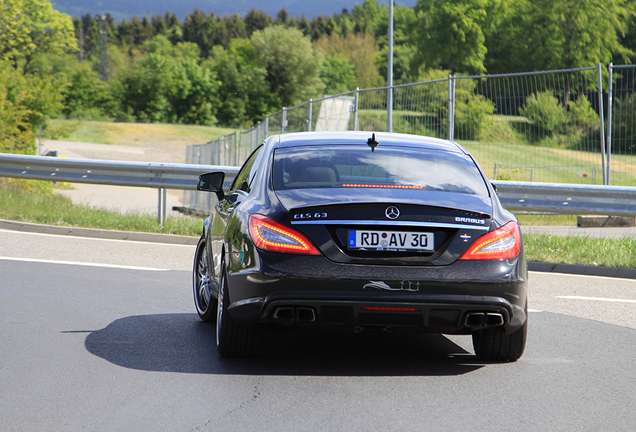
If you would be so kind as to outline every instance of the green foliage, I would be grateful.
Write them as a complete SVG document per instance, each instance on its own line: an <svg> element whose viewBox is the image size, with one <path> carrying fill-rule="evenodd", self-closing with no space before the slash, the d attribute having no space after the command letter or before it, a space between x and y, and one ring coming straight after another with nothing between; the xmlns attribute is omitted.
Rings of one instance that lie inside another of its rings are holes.
<svg viewBox="0 0 636 432"><path fill-rule="evenodd" d="M475 140L480 138L482 132L490 127L490 117L495 111L495 106L493 102L485 98L483 95L475 93L475 82L471 79L461 79L456 80L455 101L454 132L455 139L471 140Z"/></svg>
<svg viewBox="0 0 636 432"><path fill-rule="evenodd" d="M234 39L227 50L220 46L214 48L211 56L202 66L216 72L218 78L222 83L218 91L220 103L217 118L221 124L230 125L250 125L260 120L267 114L282 108L280 98L276 94L269 91L269 84L266 79L267 73L266 69L259 64L254 48L248 39Z"/></svg>
<svg viewBox="0 0 636 432"><path fill-rule="evenodd" d="M558 99L550 91L536 93L527 98L519 113L531 121L540 137L552 138L552 142L558 144L562 142L571 144L573 140L578 141L582 140L586 134L592 133L598 130L599 118L585 95L579 96L577 100L568 102L569 110L567 112Z"/></svg>
<svg viewBox="0 0 636 432"><path fill-rule="evenodd" d="M378 45L372 36L368 33L358 34L349 34L343 37L334 32L331 36L322 38L313 45L321 49L326 55L337 54L348 61L354 68L356 79L356 86L360 88L372 88L378 86L381 80L375 61L379 54Z"/></svg>
<svg viewBox="0 0 636 432"><path fill-rule="evenodd" d="M123 111L139 121L181 123L212 124L216 123L215 116L218 104L217 93L220 84L212 72L201 67L194 60L186 58L171 58L154 53L135 61L130 69L124 71L119 75L120 94Z"/></svg>
<svg viewBox="0 0 636 432"><path fill-rule="evenodd" d="M355 89L356 85L355 69L348 61L336 53L326 56L320 76L320 78L325 85L325 94L329 95L333 95L347 92Z"/></svg>
<svg viewBox="0 0 636 432"><path fill-rule="evenodd" d="M46 0L2 0L0 7L0 60L9 60L16 68L20 67L26 72L29 68L29 64L34 55L41 52L54 53L77 50L77 42L75 38L72 22L69 16L54 10L51 3Z"/></svg>
<svg viewBox="0 0 636 432"><path fill-rule="evenodd" d="M536 93L527 98L523 108L520 109L520 113L527 118L538 128L540 132L546 135L551 135L564 131L564 126L567 122L567 117L563 107L558 99L549 91L545 91L537 94Z"/></svg>
<svg viewBox="0 0 636 432"><path fill-rule="evenodd" d="M32 126L29 121L30 112L23 103L27 96L25 90L20 88L9 88L10 83L14 80L19 73L13 69L5 62L0 61L0 153L10 153L31 154L35 154L35 136Z"/></svg>
<svg viewBox="0 0 636 432"><path fill-rule="evenodd" d="M636 130L633 125L636 124L636 94L632 94L614 100L612 123L612 152L622 154L634 154L636 151Z"/></svg>
<svg viewBox="0 0 636 432"><path fill-rule="evenodd" d="M487 44L489 56L487 63L490 72L498 73L560 69L586 67L600 63L607 64L615 55L626 61L634 52L621 44L621 39L628 30L629 23L633 21L636 8L636 2L624 0L521 0L513 2L501 1L493 11L496 15L495 30L488 33Z"/></svg>
<svg viewBox="0 0 636 432"><path fill-rule="evenodd" d="M599 117L595 110L592 107L590 102L585 95L581 95L576 101L571 101L569 104L569 122L572 129L584 132L591 132L599 129Z"/></svg>
<svg viewBox="0 0 636 432"><path fill-rule="evenodd" d="M270 91L277 94L284 106L291 106L321 94L324 86L319 76L322 65L322 53L314 49L310 40L297 29L274 26L254 33L251 38L259 63L267 70L266 78L270 85Z"/></svg>
<svg viewBox="0 0 636 432"><path fill-rule="evenodd" d="M95 119L110 115L116 115L118 109L118 105L108 84L98 79L98 74L92 69L88 63L80 63L72 73L69 79L69 84L63 93L64 97L64 106L61 112L69 117L82 118L91 118Z"/></svg>
<svg viewBox="0 0 636 432"><path fill-rule="evenodd" d="M420 67L427 69L432 69L444 66L453 71L457 70L472 73L480 73L485 72L484 61L487 50L484 44L485 38L483 30L487 22L486 8L489 0L419 0L415 7L416 19L412 29L413 43L417 49L412 66L414 70Z"/></svg>

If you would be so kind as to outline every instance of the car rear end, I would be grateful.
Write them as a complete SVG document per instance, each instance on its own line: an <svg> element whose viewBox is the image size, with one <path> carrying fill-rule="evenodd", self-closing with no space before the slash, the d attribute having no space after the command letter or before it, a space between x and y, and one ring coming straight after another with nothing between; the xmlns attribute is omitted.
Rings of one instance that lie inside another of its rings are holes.
<svg viewBox="0 0 636 432"><path fill-rule="evenodd" d="M265 183L271 190L268 214L253 213L249 218L252 263L231 275L232 305L229 310L236 320L243 323L268 322L307 326L344 326L352 328L393 328L425 330L446 333L473 333L486 329L496 329L507 334L515 332L526 322L527 272L520 232L515 218L501 207L492 188L472 157L456 144L445 141L392 134L376 134L377 146L370 147L359 133L340 140L334 135L309 141L302 135L283 136L274 151Z"/></svg>

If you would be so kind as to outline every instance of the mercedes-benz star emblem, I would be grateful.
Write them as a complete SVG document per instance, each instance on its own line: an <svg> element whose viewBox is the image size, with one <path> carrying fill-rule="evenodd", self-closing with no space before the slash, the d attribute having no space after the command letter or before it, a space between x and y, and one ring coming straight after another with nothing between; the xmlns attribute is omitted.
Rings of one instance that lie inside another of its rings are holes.
<svg viewBox="0 0 636 432"><path fill-rule="evenodd" d="M390 219L394 220L398 218L400 216L400 212L398 208L394 206L389 206L385 211L385 216Z"/></svg>

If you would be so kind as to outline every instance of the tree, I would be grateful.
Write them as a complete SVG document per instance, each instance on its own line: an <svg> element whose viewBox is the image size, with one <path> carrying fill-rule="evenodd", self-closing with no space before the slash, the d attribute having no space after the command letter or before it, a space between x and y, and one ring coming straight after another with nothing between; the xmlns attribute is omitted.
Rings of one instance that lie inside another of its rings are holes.
<svg viewBox="0 0 636 432"><path fill-rule="evenodd" d="M622 39L629 30L630 23L634 22L636 3L629 0L521 0L513 2L509 0L499 2L492 15L496 20L494 29L487 37L488 56L487 63L489 71L497 73L577 68L594 66L598 63L606 64L617 56L625 60L634 55L629 44L623 46Z"/></svg>
<svg viewBox="0 0 636 432"><path fill-rule="evenodd" d="M16 79L20 79L18 72L11 68L7 62L0 61L0 153L34 154L35 150L35 135L31 124L29 120L30 113L23 103L27 96L26 90L22 88L15 89L12 84Z"/></svg>
<svg viewBox="0 0 636 432"><path fill-rule="evenodd" d="M337 32L328 37L322 37L315 45L328 55L336 53L345 59L354 66L356 78L356 85L361 88L370 88L375 87L381 83L381 79L375 61L379 54L377 43L371 35L367 34L356 34L350 33L345 37L341 37Z"/></svg>
<svg viewBox="0 0 636 432"><path fill-rule="evenodd" d="M247 35L251 36L254 32L262 30L269 26L273 23L273 20L265 14L262 10L258 11L253 7L246 15L244 19Z"/></svg>
<svg viewBox="0 0 636 432"><path fill-rule="evenodd" d="M254 47L248 39L234 39L227 50L220 46L214 48L210 58L202 65L216 72L218 78L222 83L218 91L218 97L220 101L217 117L220 124L225 125L244 126L253 124L260 120L268 113L282 107L279 96L269 91L269 84L266 79L267 73L266 69L259 64Z"/></svg>
<svg viewBox="0 0 636 432"><path fill-rule="evenodd" d="M120 97L123 110L131 115L136 119L142 121L151 121L185 123L212 124L216 123L215 116L218 104L217 93L219 84L214 73L199 66L196 61L190 58L173 58L152 53L136 61L131 68L122 72L116 85L120 88Z"/></svg>
<svg viewBox="0 0 636 432"><path fill-rule="evenodd" d="M50 2L45 0L1 0L0 7L0 58L11 62L16 69L20 67L26 72L29 68L29 64L35 54L40 52L55 53L78 50L71 17L54 10Z"/></svg>
<svg viewBox="0 0 636 432"><path fill-rule="evenodd" d="M476 73L485 72L484 62L486 53L484 30L488 24L486 8L490 0L419 0L415 7L416 21L412 29L413 43L417 49L412 65L413 70L423 67L425 71L443 66L453 71Z"/></svg>
<svg viewBox="0 0 636 432"><path fill-rule="evenodd" d="M117 102L113 97L110 87L106 82L99 80L97 72L93 70L88 62L83 62L76 65L69 78L69 84L63 93L64 99L64 106L61 112L67 116L76 117L98 118L107 115L111 116L117 114Z"/></svg>
<svg viewBox="0 0 636 432"><path fill-rule="evenodd" d="M356 85L356 80L354 67L345 59L338 54L334 53L329 55L325 59L320 76L321 79L325 85L325 93L329 95L333 95L347 92L355 89Z"/></svg>
<svg viewBox="0 0 636 432"><path fill-rule="evenodd" d="M534 70L567 69L593 66L598 63L607 64L615 53L627 57L634 54L621 44L621 37L625 35L629 23L636 15L636 2L624 0L524 0L521 4L520 12L521 24L525 34L527 50L525 67Z"/></svg>
<svg viewBox="0 0 636 432"><path fill-rule="evenodd" d="M283 106L289 106L316 96L322 92L324 85L319 77L322 64L322 53L313 48L310 40L302 34L301 30L279 26L272 26L260 31L256 31L251 38L259 62L266 70L271 92L278 94Z"/></svg>

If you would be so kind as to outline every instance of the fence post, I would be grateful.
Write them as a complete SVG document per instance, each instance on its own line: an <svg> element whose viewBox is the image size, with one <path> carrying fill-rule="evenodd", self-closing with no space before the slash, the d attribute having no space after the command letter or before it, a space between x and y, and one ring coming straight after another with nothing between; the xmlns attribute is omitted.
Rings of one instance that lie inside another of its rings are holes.
<svg viewBox="0 0 636 432"><path fill-rule="evenodd" d="M598 76L598 94L600 126L600 142L602 157L603 179L603 186L608 184L609 175L608 173L609 169L606 165L605 133L604 124L604 110L603 106L602 83L602 74L601 65L599 62L597 66Z"/></svg>
<svg viewBox="0 0 636 432"><path fill-rule="evenodd" d="M288 108L284 107L282 109L282 115L281 130L281 134L284 134L287 124L287 109Z"/></svg>
<svg viewBox="0 0 636 432"><path fill-rule="evenodd" d="M312 125L313 105L313 100L311 97L309 100L309 107L308 120L308 124L307 131L310 132L312 131Z"/></svg>
<svg viewBox="0 0 636 432"><path fill-rule="evenodd" d="M354 122L354 131L358 131L359 127L359 119L358 115L359 101L359 87L356 87L355 100Z"/></svg>
<svg viewBox="0 0 636 432"><path fill-rule="evenodd" d="M610 185L611 183L611 164L612 142L612 116L613 94L613 64L611 61L608 68L609 72L608 93L608 105L607 134L607 143L606 141L607 149L607 164L608 168L607 175L607 184ZM601 133L603 132L601 129Z"/></svg>
<svg viewBox="0 0 636 432"><path fill-rule="evenodd" d="M454 139L454 113L455 105L454 101L455 91L455 80L451 73L448 76L448 130L447 137L448 135L448 140L453 141Z"/></svg>

